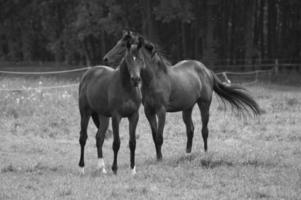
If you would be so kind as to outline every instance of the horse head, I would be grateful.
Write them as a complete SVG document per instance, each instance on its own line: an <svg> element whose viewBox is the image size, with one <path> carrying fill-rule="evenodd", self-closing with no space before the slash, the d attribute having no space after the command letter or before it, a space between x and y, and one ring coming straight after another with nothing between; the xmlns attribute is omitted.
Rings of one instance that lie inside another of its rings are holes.
<svg viewBox="0 0 301 200"><path fill-rule="evenodd" d="M126 49L129 45L133 44L137 44L140 43L139 46L140 47L141 47L141 43L139 42L144 42L138 38L142 38L139 35L131 31L126 30L128 31L123 31L121 39L117 41L114 47L103 57L103 61L107 64L110 65L118 63L119 64L124 56L126 51Z"/></svg>
<svg viewBox="0 0 301 200"><path fill-rule="evenodd" d="M132 43L127 42L125 51L124 62L126 63L127 69L129 73L131 82L134 87L137 87L141 81L141 72L145 67L144 59L142 54L140 50L142 45L140 41L132 41Z"/></svg>

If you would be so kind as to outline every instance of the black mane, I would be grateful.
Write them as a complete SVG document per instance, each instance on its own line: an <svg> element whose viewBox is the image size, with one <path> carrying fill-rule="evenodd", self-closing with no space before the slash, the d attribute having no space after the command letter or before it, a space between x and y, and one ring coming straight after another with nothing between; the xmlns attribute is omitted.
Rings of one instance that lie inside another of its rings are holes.
<svg viewBox="0 0 301 200"><path fill-rule="evenodd" d="M166 57L165 57L163 52L162 52L161 48L158 47L158 45L156 45L153 43L149 41L144 39L144 49L150 54L152 59L156 59L156 61L162 70L166 72L168 67L173 65L172 64ZM157 56L157 57L154 56L158 55Z"/></svg>

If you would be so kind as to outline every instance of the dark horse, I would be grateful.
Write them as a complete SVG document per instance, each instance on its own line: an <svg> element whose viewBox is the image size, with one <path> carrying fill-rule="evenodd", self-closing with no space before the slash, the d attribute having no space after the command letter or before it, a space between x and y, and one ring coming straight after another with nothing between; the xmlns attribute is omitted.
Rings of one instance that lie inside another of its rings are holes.
<svg viewBox="0 0 301 200"><path fill-rule="evenodd" d="M207 152L207 147L209 112L213 91L224 100L228 101L232 106L243 113L251 110L255 115L260 113L259 107L255 100L247 94L244 88L240 86L228 85L221 82L214 73L204 66L201 62L194 60L184 60L179 62L173 66L169 66L168 62L160 53L152 43L146 40L140 35L129 31L129 36L123 36L111 50L106 54L104 58L107 62L120 60L125 50L124 43L126 42L125 37L130 38L138 38L142 43L142 47L140 50L142 53L146 68L142 70L141 76L142 80L142 94L143 98L142 102L144 106L146 116L151 127L153 139L155 144L158 161L162 159L161 147L163 143L163 131L165 123L166 112L175 112L182 111L183 120L186 126L187 141L186 150L187 154L191 152L194 129L193 122L191 116L194 105L197 104L201 112L202 124L202 135L204 143L204 148Z"/></svg>
<svg viewBox="0 0 301 200"><path fill-rule="evenodd" d="M109 67L103 66L94 67L86 72L82 77L79 88L79 107L81 119L81 128L79 142L80 142L81 150L79 165L84 173L84 149L87 138L87 127L90 117L91 116L98 129L96 136L96 143L98 155L98 168L102 169L102 173L106 173L102 149L106 131L108 127L110 116L112 119L112 126L114 139L113 143L114 159L112 169L115 174L117 173L117 156L120 145L119 128L119 124L122 117L127 117L129 121L129 141L131 169L133 174L136 172L135 167L135 158L136 138L135 133L139 115L138 111L141 104L142 98L140 88L140 74L142 67L144 67L139 51L140 46L131 40L131 44L127 42L124 56L119 67L115 70Z"/></svg>

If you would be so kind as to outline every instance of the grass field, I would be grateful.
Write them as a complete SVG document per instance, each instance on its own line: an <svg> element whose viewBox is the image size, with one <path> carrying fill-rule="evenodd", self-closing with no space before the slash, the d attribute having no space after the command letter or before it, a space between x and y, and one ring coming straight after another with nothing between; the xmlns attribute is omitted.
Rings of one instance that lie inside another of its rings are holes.
<svg viewBox="0 0 301 200"><path fill-rule="evenodd" d="M137 131L136 165L138 174L131 176L129 167L128 124L127 120L123 120L120 127L121 135L121 146L118 159L119 168L117 176L109 170L113 159L112 138L109 134L103 148L108 174L104 175L96 170L97 156L95 142L96 129L90 123L85 155L86 163L86 172L85 176L80 176L78 168L79 153L80 147L78 143L79 129L79 116L77 104L77 88L70 88L55 90L1 92L0 107L0 199L111 199L296 199L301 199L301 87L259 84L247 87L263 109L263 114L257 118L243 118L232 112L230 108L225 109L215 96L210 110L211 116L209 124L209 151L205 154L203 150L203 143L201 135L201 121L198 109L194 109L193 117L195 125L195 134L192 155L185 155L186 137L184 125L181 118L181 113L168 114L164 133L163 162L157 162L155 158L155 150L148 124L141 108L141 113ZM37 79L30 81L18 78L2 78L0 82L0 88L23 86L32 87L39 84L43 85L66 84L65 80Z"/></svg>

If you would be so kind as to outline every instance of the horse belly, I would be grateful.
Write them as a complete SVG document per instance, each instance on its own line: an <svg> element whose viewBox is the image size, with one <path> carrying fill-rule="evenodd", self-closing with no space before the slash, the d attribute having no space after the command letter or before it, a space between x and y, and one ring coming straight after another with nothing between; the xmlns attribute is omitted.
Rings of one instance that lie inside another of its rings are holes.
<svg viewBox="0 0 301 200"><path fill-rule="evenodd" d="M173 112L185 110L191 108L201 96L201 89L202 89L200 81L198 80L193 76L192 75L190 79L181 80L180 77L177 82L174 82L173 87L173 91L170 97L170 98L168 106L168 110L169 112Z"/></svg>
<svg viewBox="0 0 301 200"><path fill-rule="evenodd" d="M106 116L110 116L109 107L109 103L107 95L107 87L105 87L106 84L101 82L97 84L94 84L97 86L93 87L89 87L88 89L87 96L88 102L90 107L93 111Z"/></svg>
<svg viewBox="0 0 301 200"><path fill-rule="evenodd" d="M167 109L168 112L176 112L188 109L192 107L196 102L199 96L200 95L193 95L190 93L189 93L178 95L173 98L169 103Z"/></svg>
<svg viewBox="0 0 301 200"><path fill-rule="evenodd" d="M109 109L109 105L106 99L97 99L97 101L91 102L90 101L90 105L93 111L98 112L96 113L101 114L107 116L111 116L110 110Z"/></svg>

